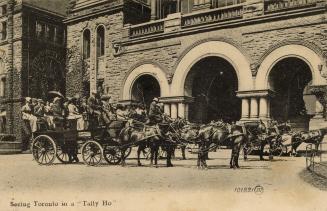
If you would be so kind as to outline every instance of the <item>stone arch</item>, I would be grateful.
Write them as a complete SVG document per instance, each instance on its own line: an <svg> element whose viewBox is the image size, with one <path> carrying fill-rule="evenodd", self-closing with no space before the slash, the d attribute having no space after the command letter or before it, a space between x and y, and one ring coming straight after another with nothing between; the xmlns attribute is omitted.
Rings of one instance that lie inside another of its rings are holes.
<svg viewBox="0 0 327 211"><path fill-rule="evenodd" d="M133 85L135 81L139 78L144 75L149 75L154 77L158 82L160 86L160 92L161 97L165 97L169 96L170 90L165 71L161 68L161 65L159 65L154 62L144 62L144 61L135 65L134 65L126 75L123 81L123 87L121 93L121 99L124 100L131 100L131 94Z"/></svg>
<svg viewBox="0 0 327 211"><path fill-rule="evenodd" d="M265 56L260 65L258 71L255 82L255 88L259 90L264 89L269 89L269 75L273 67L280 61L286 58L294 57L300 59L306 63L310 68L312 75L313 80L312 81L312 85L320 85L326 83L325 79L320 75L319 66L323 64L323 60L322 55L320 55L316 52L310 48L306 46L298 44L287 44L277 48L273 50L266 56Z"/></svg>
<svg viewBox="0 0 327 211"><path fill-rule="evenodd" d="M233 67L237 75L239 87L239 91L252 89L252 78L251 73L250 62L248 58L244 55L240 49L228 42L215 40L211 40L199 43L191 49L187 49L182 55L176 66L176 70L172 81L171 90L171 94L174 96L184 96L184 86L186 78L192 66L202 59L206 57L213 56L220 57L228 61Z"/></svg>

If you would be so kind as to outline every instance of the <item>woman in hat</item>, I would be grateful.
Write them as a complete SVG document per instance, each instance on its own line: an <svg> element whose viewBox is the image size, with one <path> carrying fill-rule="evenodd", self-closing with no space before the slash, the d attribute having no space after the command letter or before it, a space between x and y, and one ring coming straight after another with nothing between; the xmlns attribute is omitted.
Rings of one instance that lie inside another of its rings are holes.
<svg viewBox="0 0 327 211"><path fill-rule="evenodd" d="M82 114L81 115L76 105L76 100L77 99L73 98L68 102L68 110L69 114L68 115L68 119L76 119L77 121L77 130L84 130L84 120Z"/></svg>
<svg viewBox="0 0 327 211"><path fill-rule="evenodd" d="M23 107L21 109L22 115L22 119L28 121L29 123L30 128L32 133L34 133L37 129L37 117L33 115L33 112L31 106L31 99L30 97L26 97L25 99L25 103Z"/></svg>

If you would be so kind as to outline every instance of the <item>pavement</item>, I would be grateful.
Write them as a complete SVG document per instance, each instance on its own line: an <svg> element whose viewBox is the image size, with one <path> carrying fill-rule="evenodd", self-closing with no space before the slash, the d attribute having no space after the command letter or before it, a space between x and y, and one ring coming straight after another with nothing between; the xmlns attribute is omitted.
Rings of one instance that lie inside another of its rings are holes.
<svg viewBox="0 0 327 211"><path fill-rule="evenodd" d="M0 155L0 207L0 211L27 210L85 210L89 211L96 210L191 210L255 210L259 209L268 210L327 210L327 203L325 203L327 192L321 190L303 180L300 175L305 167L305 157L276 157L271 161L259 161L259 156L249 156L248 162L240 159L240 169L229 169L230 150L222 149L209 154L209 170L200 170L196 168L196 154L187 154L187 160L180 160L181 154L177 153L173 168L165 168L165 160L160 160L158 168L150 167L148 160L142 159L143 166L138 168L134 149L127 163L127 167L113 166L104 163L97 167L86 166L82 163L74 164L62 164L57 161L51 166L40 166L33 159L31 154L7 155Z"/></svg>

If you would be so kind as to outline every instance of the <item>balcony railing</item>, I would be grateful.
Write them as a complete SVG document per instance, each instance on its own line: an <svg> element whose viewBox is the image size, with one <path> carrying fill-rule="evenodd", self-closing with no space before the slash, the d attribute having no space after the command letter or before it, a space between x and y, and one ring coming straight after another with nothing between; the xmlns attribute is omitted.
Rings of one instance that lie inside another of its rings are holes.
<svg viewBox="0 0 327 211"><path fill-rule="evenodd" d="M160 33L164 32L164 20L157 20L159 21L155 21L146 23L133 26L131 26L130 33L130 37L134 38L137 37L147 36L148 35Z"/></svg>
<svg viewBox="0 0 327 211"><path fill-rule="evenodd" d="M197 13L193 13L186 15L185 14L182 18L182 27L188 27L195 26L201 24L206 24L218 22L221 22L229 20L238 19L242 18L243 14L243 5L241 4L239 5L235 5L228 7L213 9L206 12Z"/></svg>
<svg viewBox="0 0 327 211"><path fill-rule="evenodd" d="M314 6L316 6L317 0L290 0L286 1L266 1L265 4L265 12L275 12L284 10L288 10L292 9L309 7Z"/></svg>

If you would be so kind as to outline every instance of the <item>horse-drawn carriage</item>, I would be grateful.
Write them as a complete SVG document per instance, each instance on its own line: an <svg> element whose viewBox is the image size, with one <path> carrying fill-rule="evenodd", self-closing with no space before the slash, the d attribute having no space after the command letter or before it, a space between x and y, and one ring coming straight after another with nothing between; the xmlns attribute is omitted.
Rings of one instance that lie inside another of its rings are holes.
<svg viewBox="0 0 327 211"><path fill-rule="evenodd" d="M66 121L58 121L54 129L50 129L45 126L38 127L39 130L34 133L34 137L31 148L34 159L41 165L48 165L53 163L56 157L61 163L70 163L74 160L78 160L77 155L80 151L85 164L94 166L100 164L103 158L110 164L118 164L121 158L119 150L117 150L117 142L115 141L120 131L124 126L124 122L120 121L113 121L109 127L103 126L97 124L91 123L87 129L80 131L77 130L76 125L76 120L68 120ZM126 156L128 156L131 150L129 147L127 150Z"/></svg>

